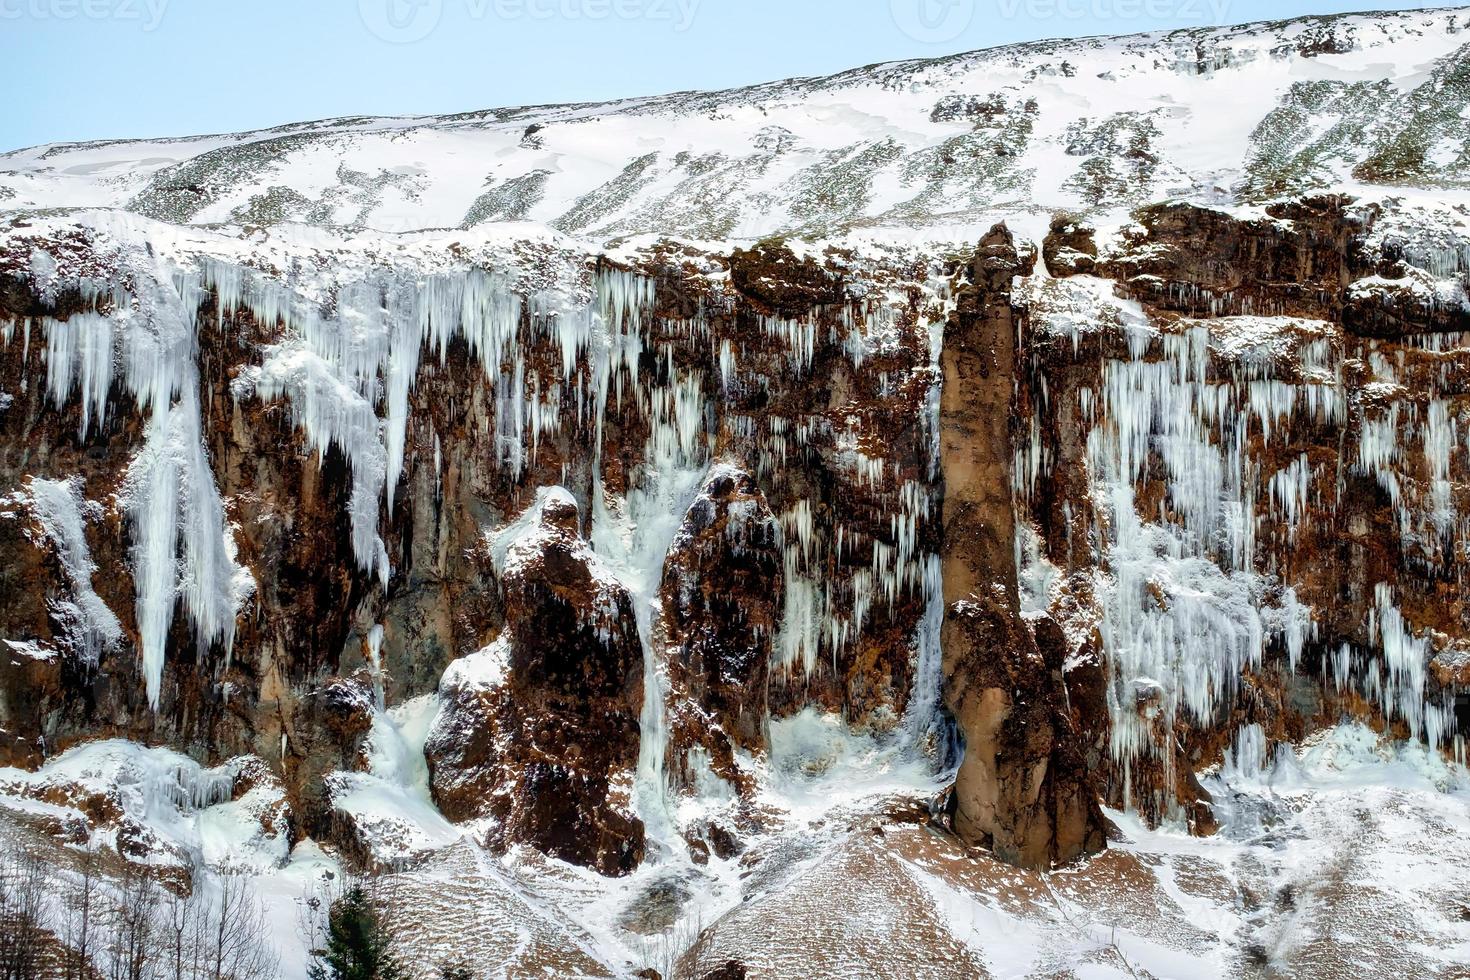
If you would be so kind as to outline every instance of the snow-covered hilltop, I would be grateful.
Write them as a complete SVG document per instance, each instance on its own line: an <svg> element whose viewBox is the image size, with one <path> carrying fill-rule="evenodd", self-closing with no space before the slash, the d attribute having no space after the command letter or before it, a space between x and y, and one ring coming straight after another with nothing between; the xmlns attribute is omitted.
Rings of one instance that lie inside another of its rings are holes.
<svg viewBox="0 0 1470 980"><path fill-rule="evenodd" d="M1465 188L1470 12L1451 10L1315 18L1124 37L1020 44L940 59L874 66L823 79L799 79L716 93L690 93L601 104L503 109L436 117L336 119L226 136L45 146L0 155L0 206L19 209L87 206L123 208L168 222L260 226L286 221L395 232L525 219L595 242L646 234L705 239L754 239L776 234L825 237L851 230L973 239L999 217L1107 210L1168 198L1229 205L1315 189Z"/></svg>

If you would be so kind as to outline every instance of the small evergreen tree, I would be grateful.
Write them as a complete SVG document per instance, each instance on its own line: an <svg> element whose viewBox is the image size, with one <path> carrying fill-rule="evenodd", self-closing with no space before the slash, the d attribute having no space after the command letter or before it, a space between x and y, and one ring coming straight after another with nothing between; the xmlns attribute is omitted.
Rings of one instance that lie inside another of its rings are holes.
<svg viewBox="0 0 1470 980"><path fill-rule="evenodd" d="M317 962L312 965L309 972L310 980L405 980L406 975L389 950L390 941L369 898L361 886L354 886L331 906L328 924L327 948L317 954Z"/></svg>
<svg viewBox="0 0 1470 980"><path fill-rule="evenodd" d="M463 964L446 962L439 966L439 980L474 980L474 974L468 966Z"/></svg>

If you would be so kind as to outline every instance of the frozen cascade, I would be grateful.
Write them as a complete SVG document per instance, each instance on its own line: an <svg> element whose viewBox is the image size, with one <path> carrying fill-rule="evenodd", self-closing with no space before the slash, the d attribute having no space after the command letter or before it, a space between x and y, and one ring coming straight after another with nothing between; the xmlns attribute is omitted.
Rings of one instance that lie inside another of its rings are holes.
<svg viewBox="0 0 1470 980"><path fill-rule="evenodd" d="M374 858L387 864L397 864L456 842L464 832L444 818L433 801L430 772L423 748L439 712L438 695L426 695L390 708L374 707L371 727L364 745L367 772L334 772L325 780L334 808L350 815L357 826L363 828Z"/></svg>
<svg viewBox="0 0 1470 980"><path fill-rule="evenodd" d="M238 566L202 439L194 314L217 315L223 332L243 313L271 338L230 386L236 400L282 401L313 453L342 452L350 474L350 538L359 567L385 582L393 574L381 529L383 503L391 504L409 454L410 397L424 358L445 363L450 342L463 338L492 388L498 461L510 477L521 477L543 437L570 423L592 430L599 459L607 413L631 405L650 423L645 459L622 500L594 487L590 536L597 552L635 596L647 672L636 802L655 840L673 841L664 774L667 683L662 659L660 585L668 550L712 463L705 376L675 363L675 347L664 341L648 381L653 283L605 264L592 273L590 295L548 288L522 295L508 275L477 269L422 274L373 264L350 272L348 281L298 265L278 274L219 259L198 257L127 278L141 300L106 282L89 285L98 310L93 318L42 325L48 350L48 393L55 401L82 395L84 427L105 421L113 374L149 413L148 440L131 465L122 497L134 530L143 658L155 704L174 605L182 601L201 638L223 641L227 654L236 610L251 584ZM792 514L788 546L810 582L806 600L790 602L785 616L804 636L797 663L854 643L874 611L910 595L923 595L926 615L916 634L915 680L904 730L927 734L939 706L938 622L943 612L938 558L919 548L924 523L932 519L931 485L937 463L938 354L943 318L930 325L933 379L925 417L935 449L930 468L890 490L898 469L853 445L849 465L881 511L879 540L818 526L808 500ZM897 341L897 320L877 296L864 314L842 310L846 345L855 365ZM771 419L772 439L748 425L745 435L766 460L806 451L823 418ZM808 371L825 315L765 326L787 346L793 373ZM712 348L715 389L741 385L739 350ZM560 383L526 358L543 338L561 355ZM823 582L832 547L855 565L848 586ZM664 333L709 334L703 321L659 324ZM883 377L880 389L891 397L900 379ZM379 683L373 697L383 715Z"/></svg>
<svg viewBox="0 0 1470 980"><path fill-rule="evenodd" d="M644 699L640 714L640 744L634 803L652 838L668 846L678 836L670 821L666 761L668 739L667 716L667 665L663 656L661 580L665 561L685 514L698 495L708 469L695 461L665 458L647 463L652 467L616 510L603 506L600 514L594 513L594 548L607 557L621 580L633 596L644 653Z"/></svg>
<svg viewBox="0 0 1470 980"><path fill-rule="evenodd" d="M148 413L145 442L128 467L119 499L131 521L141 656L149 704L157 709L168 633L177 603L183 602L201 648L220 643L228 659L233 643L236 612L255 586L249 572L236 563L234 542L204 446L195 359L196 327L194 315L201 294L196 278L168 270L158 260L141 260L125 272L137 295L128 295L119 284L82 279L77 286L83 297L109 305L115 322L112 332L99 327L95 319L84 319L74 331L54 329L47 338L54 343L51 388L54 398L71 388L70 374L61 367L74 350L85 403L84 418L105 416L103 375L110 375L114 350L119 349L126 389L140 410ZM76 333L77 346L60 337ZM114 348L113 333L121 338Z"/></svg>
<svg viewBox="0 0 1470 980"><path fill-rule="evenodd" d="M672 849L678 836L670 810L666 769L668 669L663 656L661 583L667 556L685 516L706 480L710 465L701 377L677 372L668 351L667 384L648 391L645 403L651 427L643 462L624 500L611 499L598 480L593 489L592 545L633 597L644 654L644 699L640 714L640 748L635 784L635 806L652 840ZM626 344L607 349L626 350Z"/></svg>
<svg viewBox="0 0 1470 980"><path fill-rule="evenodd" d="M1446 364L1470 354L1466 337L1450 334L1424 338L1415 346L1430 353L1440 367L1430 375L1429 389L1421 397L1404 386L1404 350L1390 358L1374 348L1376 344L1370 340L1366 360L1372 372L1372 382L1365 386L1355 470L1374 478L1395 507L1401 544L1413 560L1432 567L1446 566L1457 555L1470 555L1470 515L1460 514L1455 501L1456 476L1470 459L1470 440L1461 448L1459 431L1463 416L1456 415L1454 403L1436 391Z"/></svg>
<svg viewBox="0 0 1470 980"><path fill-rule="evenodd" d="M1226 750L1220 773L1222 778L1236 780L1260 778L1269 763L1267 741L1263 728L1258 724L1253 723L1242 726L1237 732L1232 746Z"/></svg>
<svg viewBox="0 0 1470 980"><path fill-rule="evenodd" d="M1401 381L1404 352L1389 357L1375 340L1357 341L1374 380L1350 398L1343 376L1347 342L1331 323L1247 316L1177 321L1161 331L1135 303L1112 296L1111 284L1080 278L1030 286L1031 327L1044 342L1068 344L1075 355L1084 333L1119 329L1129 355L1104 361L1096 388L1079 388L1077 411L1090 428L1086 454L1104 539L1104 575L1098 579L1102 638L1111 676L1112 753L1122 772L1124 797L1133 803L1132 762L1148 755L1162 764L1166 786L1173 783L1175 719L1212 725L1222 705L1233 701L1242 672L1261 668L1267 645L1277 645L1294 671L1316 630L1311 612L1275 576L1256 540L1268 518L1292 546L1318 509L1335 509L1342 493L1341 473L1300 453L1271 468L1256 454L1258 445L1280 450L1302 426L1335 427L1357 437L1341 467L1373 477L1393 502L1406 552L1439 562L1465 539L1465 523L1454 510L1460 423L1450 406L1431 391L1423 402L1411 396ZM1323 664L1339 690L1352 688L1435 746L1446 723L1443 707L1425 703L1428 645L1413 635L1391 600L1379 593L1371 652L1342 647ZM1017 450L1017 489L1022 498L1053 463L1036 433ZM1165 496L1141 515L1136 487L1161 473ZM1435 337L1436 354L1458 342ZM1045 377L1032 396L1046 403ZM1018 540L1018 560L1024 565L1024 541Z"/></svg>
<svg viewBox="0 0 1470 980"><path fill-rule="evenodd" d="M914 750L917 757L947 748L935 745L930 735L939 735L942 658L939 642L944 607L940 558L919 548L923 528L939 515L932 498L939 465L940 362L945 319L954 304L950 280L935 269L924 286L934 301L916 325L928 337L928 387L920 420L930 447L927 471L888 490L902 475L891 460L865 453L859 432L849 429L834 434L838 461L851 474L855 484L874 497L887 533L881 537L863 538L841 525L830 527L819 522L812 500L799 499L779 515L785 589L775 643L773 668L793 677L812 676L828 658L836 671L838 654L858 641L875 610L889 609L913 594L922 597L924 611L913 636L914 650L909 701L903 718L904 752ZM870 304L860 320L848 306L842 310L845 345L855 367L897 343L895 320L889 307ZM814 421L772 418L762 446L762 459L770 458L772 445L779 465L785 466L790 446L806 447ZM768 334L786 337L795 350L805 351L805 336L795 325L768 319L762 322ZM844 583L829 576L833 564L848 566L853 557L865 558ZM793 722L784 731L793 732L803 727Z"/></svg>
<svg viewBox="0 0 1470 980"><path fill-rule="evenodd" d="M917 745L936 730L941 718L942 650L940 639L945 609L943 597L942 562L938 554L927 554L924 559L924 582L925 610L916 639L918 650L914 672L914 684L905 724L910 737Z"/></svg>
<svg viewBox="0 0 1470 980"><path fill-rule="evenodd" d="M778 666L789 673L797 663L808 676L815 668L825 617L824 596L813 565L813 549L817 538L810 501L801 500L779 516L783 553L783 571L785 586L782 618L778 630L776 649ZM859 601L860 606L867 604L865 595Z"/></svg>
<svg viewBox="0 0 1470 980"><path fill-rule="evenodd" d="M881 492L882 476L866 479L858 467L859 481L871 484L874 491L897 507L886 515L890 542L875 538L865 547L871 561L852 575L850 604L825 580L829 557L841 558L854 545L842 526L829 534L819 529L810 500L800 500L780 515L785 587L783 616L776 642L776 666L789 674L811 675L817 668L819 651L825 649L835 662L836 654L859 638L875 603L881 602L890 610L901 597L917 593L925 596L926 608L943 599L935 555L918 551L920 528L938 514L931 502L931 485L907 479L896 495ZM920 655L924 669L936 669L937 659ZM916 639L921 645L926 633L922 627ZM866 460L862 454L849 451L843 454ZM931 712L938 701L927 704Z"/></svg>
<svg viewBox="0 0 1470 980"><path fill-rule="evenodd" d="M311 446L321 454L334 446L347 457L354 475L351 508L354 552L360 565L386 583L392 572L378 526L384 500L392 508L405 463L410 395L426 350L445 364L450 341L462 336L494 389L496 445L499 464L515 479L524 472L542 436L559 430L567 392L574 394L579 418L595 426L598 444L609 396L622 397L625 376L634 376L642 349L641 310L652 301L651 282L618 269L602 268L594 277L591 301L544 289L523 300L507 274L475 268L418 277L386 269L325 290L336 303L315 302L257 273L217 262L205 263L204 286L215 289L220 312L248 311L257 322L280 323L286 339L268 349L262 363L235 382L235 397L287 398ZM563 387L542 391L540 377L527 371L525 348L536 337L551 337L561 353Z"/></svg>
<svg viewBox="0 0 1470 980"><path fill-rule="evenodd" d="M66 625L70 641L86 665L95 668L102 650L122 642L123 630L116 616L94 591L92 578L97 568L91 557L85 534L85 521L102 516L101 506L85 501L82 496L83 483L79 476L63 481L32 477L27 487L28 503L33 516L55 548L73 591L74 600L51 600L53 615Z"/></svg>
<svg viewBox="0 0 1470 980"><path fill-rule="evenodd" d="M120 816L131 826L133 846L149 848L149 862L155 866L196 868L229 866L267 872L281 867L287 855L287 836L271 804L280 799L279 788L272 779L259 779L264 764L254 756L239 757L209 769L185 755L162 747L148 748L119 738L84 742L48 759L39 770L2 769L0 775L10 787L27 787L32 794L43 795L65 786L113 797ZM117 845L117 827L94 829L89 846ZM242 788L240 777L248 772L254 785Z"/></svg>
<svg viewBox="0 0 1470 980"><path fill-rule="evenodd" d="M81 391L81 438L108 416L108 395L120 367L124 389L147 419L144 443L130 463L118 498L128 516L132 537L140 652L149 704L157 707L168 634L177 604L183 604L201 646L221 645L228 659L233 642L236 612L255 586L248 571L237 564L233 539L203 440L196 351L196 315L211 278L224 285L218 306L232 308L242 302L246 276L217 262L182 269L142 252L123 252L113 281L84 277L68 282L91 308L64 320L42 319L47 345L47 390L54 404L64 404ZM292 302L286 290L264 288L254 311L289 319ZM106 635L109 620L97 610L92 625Z"/></svg>
<svg viewBox="0 0 1470 980"><path fill-rule="evenodd" d="M249 571L236 564L234 544L202 442L197 392L191 385L173 407L156 407L149 423L147 441L128 468L123 494L132 519L134 539L133 561L138 593L137 608L145 681L150 705L157 708L167 639L176 603L181 597L193 620L197 641L203 648L220 641L228 658L233 642L236 612L255 586Z"/></svg>
<svg viewBox="0 0 1470 980"><path fill-rule="evenodd" d="M336 287L334 314L262 275L217 262L205 263L205 286L215 289L222 314L245 310L258 322L282 325L287 338L268 349L260 367L250 369L234 385L236 399L257 395L267 401L286 396L312 447L321 453L334 446L345 454L353 473L351 512L354 551L361 569L374 571L385 584L392 572L378 528L383 498L391 509L403 469L406 447L409 397L426 347L444 364L451 339L462 336L503 399L511 393L520 410L521 359L518 338L523 306L509 279L496 272L474 269L416 278L388 270ZM520 426L505 433L502 457L518 475L522 463Z"/></svg>
<svg viewBox="0 0 1470 980"><path fill-rule="evenodd" d="M388 469L388 454L382 439L382 426L369 401L342 380L329 363L297 340L267 348L262 366L247 370L233 387L237 399L251 392L266 400L288 397L298 425L302 428L311 447L322 457L335 445L351 460L351 491L349 507L353 547L361 565L375 568L384 582L388 575L388 556L377 529L380 497Z"/></svg>
<svg viewBox="0 0 1470 980"><path fill-rule="evenodd" d="M423 748L439 711L438 694L426 695L390 709L386 705L382 648L385 627L375 624L366 634L366 650L373 692L373 721L365 747L368 773L340 774L341 793L333 793L338 806L352 808L354 804L369 804L378 810L377 819L396 823L408 830L404 837L413 842L453 840L458 832L443 817L432 800L430 772Z"/></svg>
<svg viewBox="0 0 1470 980"><path fill-rule="evenodd" d="M382 663L382 646L385 633L383 625L373 625L367 636L367 652L372 681L375 706L379 712L386 710L384 671Z"/></svg>
<svg viewBox="0 0 1470 980"><path fill-rule="evenodd" d="M1200 724L1212 724L1219 706L1233 699L1243 670L1260 668L1268 641L1282 643L1294 663L1315 625L1293 593L1255 569L1256 476L1246 450L1247 429L1254 424L1265 438L1298 414L1320 422L1336 419L1341 401L1331 393L1306 397L1292 386L1272 384L1265 365L1246 361L1233 379L1218 380L1211 374L1211 330L1198 323L1177 334L1130 334L1132 358L1105 362L1101 386L1103 421L1090 431L1087 452L1099 508L1108 529L1106 558L1111 577L1102 590L1102 636L1112 676L1107 695L1112 718L1111 751L1124 771L1125 797L1131 799L1131 765L1143 754L1159 757L1171 785L1174 765L1172 738L1158 745L1152 730L1159 719L1168 732L1181 711ZM1147 521L1138 512L1134 491L1152 455L1161 458L1166 472L1169 513ZM1304 469L1277 474L1271 481L1272 500L1294 520L1305 506L1311 472Z"/></svg>
<svg viewBox="0 0 1470 980"><path fill-rule="evenodd" d="M62 322L48 317L41 320L47 340L47 387L53 403L58 408L69 402L75 387L80 389L82 403L79 436L85 442L91 424L101 424L106 416L108 393L112 384L116 353L112 318L96 312L82 312Z"/></svg>
<svg viewBox="0 0 1470 980"><path fill-rule="evenodd" d="M1437 398L1429 401L1427 425L1424 430L1423 449L1430 476L1429 499L1429 513L1434 532L1443 538L1453 533L1457 517L1452 498L1451 463L1457 444L1457 420L1449 415L1449 406L1445 400Z"/></svg>
<svg viewBox="0 0 1470 980"><path fill-rule="evenodd" d="M1446 704L1428 705L1425 696L1430 649L1428 640L1413 636L1393 598L1393 589L1381 582L1375 589L1375 605L1370 621L1370 631L1373 641L1381 646L1387 677L1376 671L1369 676L1369 691L1383 707L1389 719L1402 719L1413 738L1426 738L1433 750L1440 748L1445 731L1453 731L1453 697L1448 695Z"/></svg>
<svg viewBox="0 0 1470 980"><path fill-rule="evenodd" d="M913 555L922 562L922 585L925 612L916 637L917 654L914 667L914 682L905 726L914 745L921 748L929 735L938 731L942 724L942 650L940 640L945 611L941 556L935 553L918 555L916 547L918 522L911 519L906 526L913 538L905 548L906 556ZM941 429L942 359L944 326L955 304L950 278L932 274L926 285L936 302L937 316L924 315L919 322L929 341L929 368L931 375L923 419L930 450L929 467L923 484L907 481L904 488L904 511L911 516L921 512L925 521L938 514L928 495L939 476L941 461Z"/></svg>

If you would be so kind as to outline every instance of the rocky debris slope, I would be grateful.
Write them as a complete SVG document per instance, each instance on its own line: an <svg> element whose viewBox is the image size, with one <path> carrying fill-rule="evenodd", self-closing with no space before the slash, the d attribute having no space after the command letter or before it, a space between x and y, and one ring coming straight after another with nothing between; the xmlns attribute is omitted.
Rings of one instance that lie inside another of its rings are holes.
<svg viewBox="0 0 1470 980"><path fill-rule="evenodd" d="M1262 978L1284 976L1344 979L1364 974L1451 976L1462 970L1467 927L1455 870L1465 866L1467 796L1448 768L1417 747L1390 750L1365 729L1349 726L1320 733L1304 748L1267 757L1244 754L1205 781L1222 805L1220 833L1208 841L1149 829L1131 815L1110 811L1118 826L1109 850L1093 860L1047 874L1017 869L927 829L895 823L867 811L803 829L812 847L799 861L774 850L767 861L782 871L750 878L744 902L716 923L680 963L692 973L737 956L753 978L871 975L894 979L1057 976Z"/></svg>

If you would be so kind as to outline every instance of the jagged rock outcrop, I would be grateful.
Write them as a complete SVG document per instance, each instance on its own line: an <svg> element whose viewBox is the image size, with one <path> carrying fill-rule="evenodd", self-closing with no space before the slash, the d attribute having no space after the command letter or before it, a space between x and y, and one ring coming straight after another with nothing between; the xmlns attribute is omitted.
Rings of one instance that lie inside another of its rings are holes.
<svg viewBox="0 0 1470 980"><path fill-rule="evenodd" d="M1013 485L1013 381L1017 372L1017 332L1010 298L1012 280L1029 272L1035 253L1020 254L1008 229L998 225L979 243L971 275L945 331L940 457L945 486L943 563L945 611L943 634L945 697L965 739L965 753L957 777L953 800L955 829L965 841L992 848L1002 859L1032 868L1047 868L1102 849L1104 842L1102 818L1066 702L1062 660L1051 643L1045 658L1029 623L1023 619L1017 582Z"/></svg>
<svg viewBox="0 0 1470 980"><path fill-rule="evenodd" d="M1268 215L1243 219L1226 211L1185 203L1150 205L1135 212L1136 227L1123 231L1121 247L1098 263L1100 274L1126 284L1130 292L1159 309L1195 316L1252 315L1294 315L1332 319L1340 308L1342 290L1351 279L1349 245L1354 235L1366 232L1367 216L1348 210L1351 199L1341 195L1326 195L1267 208Z"/></svg>
<svg viewBox="0 0 1470 980"><path fill-rule="evenodd" d="M436 805L452 822L491 818L490 842L499 847L527 842L548 854L613 875L630 872L642 860L643 824L629 812L633 773L638 757L643 658L631 597L600 564L580 535L578 505L565 490L544 491L505 544L501 564L506 603L505 633L490 647L453 665L440 684L441 711L425 746Z"/></svg>
<svg viewBox="0 0 1470 980"><path fill-rule="evenodd" d="M1081 216L1062 214L1053 218L1041 247L1041 258L1050 274L1059 277L1092 273L1096 267L1098 249L1095 240L1095 231Z"/></svg>

